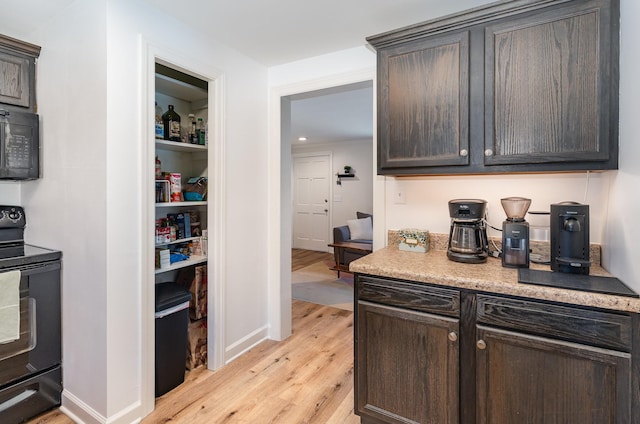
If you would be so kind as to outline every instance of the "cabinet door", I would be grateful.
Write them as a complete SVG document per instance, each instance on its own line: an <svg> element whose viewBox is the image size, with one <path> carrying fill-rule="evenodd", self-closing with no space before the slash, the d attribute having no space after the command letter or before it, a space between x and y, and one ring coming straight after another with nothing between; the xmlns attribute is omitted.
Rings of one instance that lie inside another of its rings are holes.
<svg viewBox="0 0 640 424"><path fill-rule="evenodd" d="M360 301L357 306L355 380L355 391L356 413L363 416L363 423L368 418L390 423L422 423L457 424L459 403L459 371L458 320L424 313L416 312Z"/></svg>
<svg viewBox="0 0 640 424"><path fill-rule="evenodd" d="M0 51L0 103L4 103L17 106L30 107L32 71L33 62L27 57L10 54Z"/></svg>
<svg viewBox="0 0 640 424"><path fill-rule="evenodd" d="M483 327L479 327L477 332L478 342L477 355L477 424L509 424L518 423L541 424L567 424L571 423L592 424L616 424L631 423L631 385L630 378L631 356L626 353L548 339Z"/></svg>
<svg viewBox="0 0 640 424"><path fill-rule="evenodd" d="M464 165L469 164L469 35L466 31L379 50L378 75L379 138L378 149L378 173L390 173L392 168L409 168L425 166Z"/></svg>
<svg viewBox="0 0 640 424"><path fill-rule="evenodd" d="M617 59L617 48L611 35L612 18L606 1L593 0L566 6L488 26L485 31L485 165L534 164L563 163L561 170L571 170L571 163L602 162L586 169L602 169L617 168L617 77L612 76L612 69Z"/></svg>

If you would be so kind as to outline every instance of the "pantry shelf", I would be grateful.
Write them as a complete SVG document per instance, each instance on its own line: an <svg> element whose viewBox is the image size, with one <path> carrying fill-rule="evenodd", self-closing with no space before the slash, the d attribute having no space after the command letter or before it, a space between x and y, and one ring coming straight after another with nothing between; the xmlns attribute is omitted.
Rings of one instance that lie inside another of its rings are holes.
<svg viewBox="0 0 640 424"><path fill-rule="evenodd" d="M155 268L155 275L179 269L186 267L203 263L207 262L208 257L204 256L192 255L189 259L172 264L167 268Z"/></svg>
<svg viewBox="0 0 640 424"><path fill-rule="evenodd" d="M172 141L161 139L155 139L155 144L157 149L181 152L205 152L208 150L208 146L195 144L185 143Z"/></svg>

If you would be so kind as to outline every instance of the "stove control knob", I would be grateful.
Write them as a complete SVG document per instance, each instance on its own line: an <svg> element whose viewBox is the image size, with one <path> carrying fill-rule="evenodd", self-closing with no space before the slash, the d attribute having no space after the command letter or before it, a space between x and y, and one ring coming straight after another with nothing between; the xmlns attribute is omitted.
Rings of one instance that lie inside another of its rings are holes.
<svg viewBox="0 0 640 424"><path fill-rule="evenodd" d="M13 222L17 222L21 218L21 214L20 213L15 211L12 211L8 213L9 220L10 218Z"/></svg>

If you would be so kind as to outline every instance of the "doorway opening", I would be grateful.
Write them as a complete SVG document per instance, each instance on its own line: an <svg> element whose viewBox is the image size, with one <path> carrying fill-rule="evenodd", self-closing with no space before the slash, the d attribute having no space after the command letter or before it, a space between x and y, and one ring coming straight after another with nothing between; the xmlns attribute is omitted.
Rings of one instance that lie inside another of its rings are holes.
<svg viewBox="0 0 640 424"><path fill-rule="evenodd" d="M329 246L333 241L333 227L346 225L348 220L355 219L357 212L373 213L373 84L371 80L335 86L289 96L289 117L285 116L283 108L282 131L289 136L292 210L291 221L291 262L292 298L352 310L352 274L340 274L336 273L332 250ZM351 178L344 179L345 167L350 168ZM329 253L322 257L319 252ZM283 137L283 155L285 149Z"/></svg>

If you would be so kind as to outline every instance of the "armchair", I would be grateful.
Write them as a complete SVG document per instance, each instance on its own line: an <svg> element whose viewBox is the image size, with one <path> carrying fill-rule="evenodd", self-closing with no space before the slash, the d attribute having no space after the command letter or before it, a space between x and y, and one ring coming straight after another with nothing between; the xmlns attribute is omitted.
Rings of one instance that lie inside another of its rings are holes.
<svg viewBox="0 0 640 424"><path fill-rule="evenodd" d="M343 225L345 226L334 227L333 232L333 243L353 243L372 244L372 238L364 238L352 239L349 225ZM339 249L339 252L335 255L336 259L336 264L339 268L342 266L348 268L349 263L368 254L368 253L361 250L356 250L347 248ZM369 217L373 220L373 215L360 212L356 213L358 219L361 219Z"/></svg>

